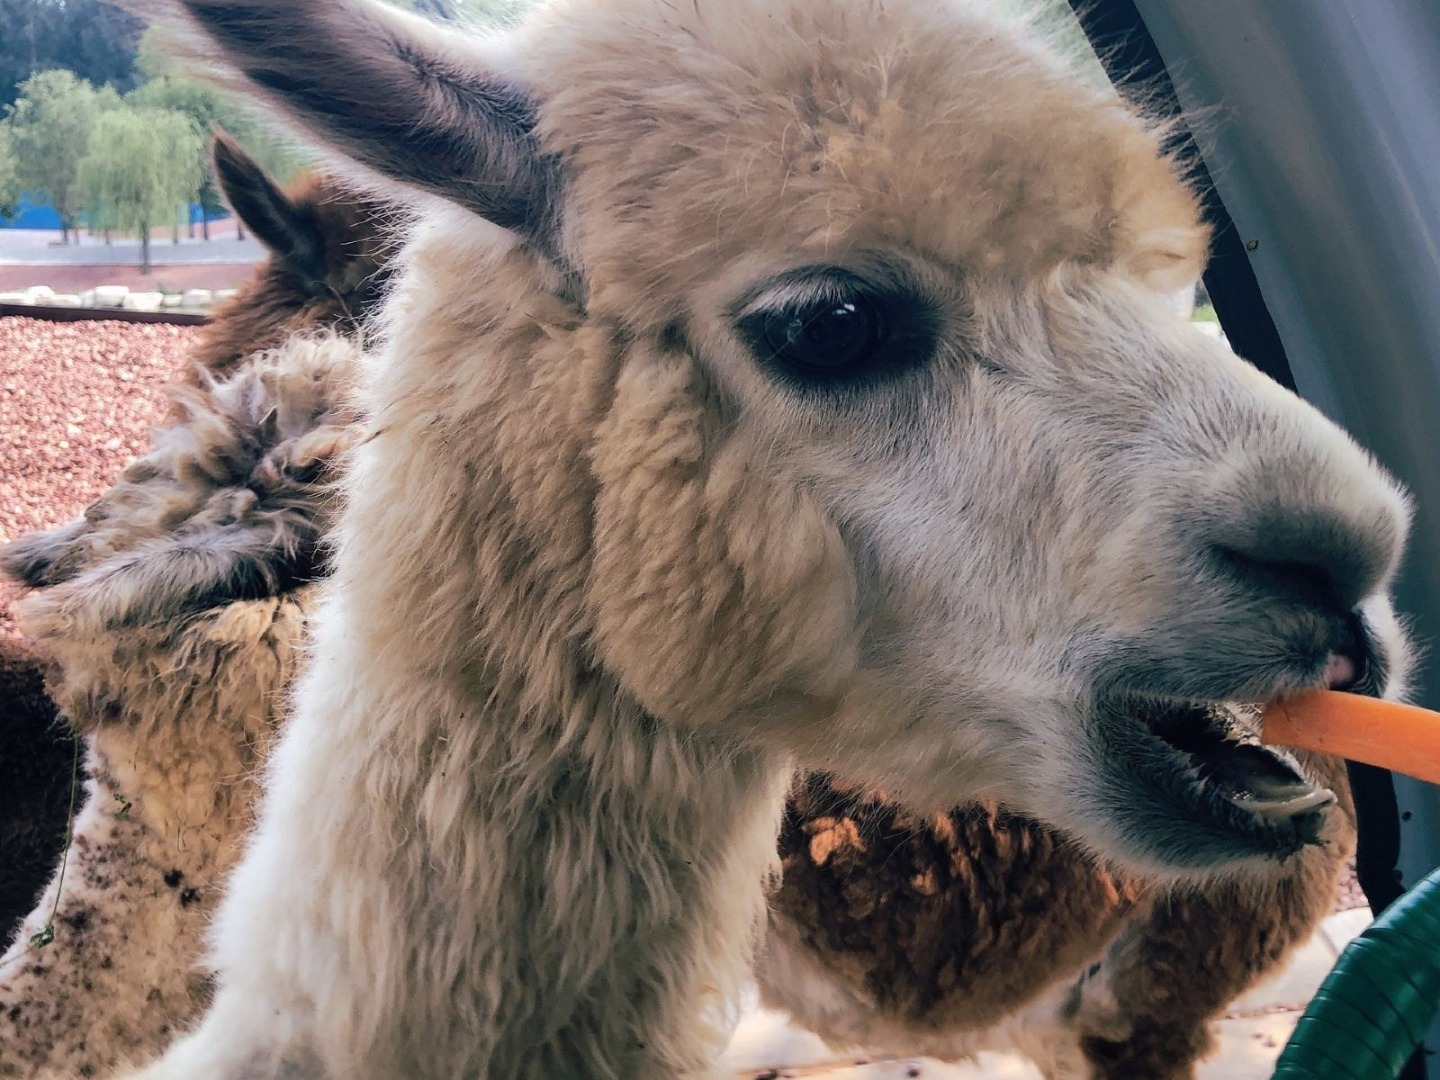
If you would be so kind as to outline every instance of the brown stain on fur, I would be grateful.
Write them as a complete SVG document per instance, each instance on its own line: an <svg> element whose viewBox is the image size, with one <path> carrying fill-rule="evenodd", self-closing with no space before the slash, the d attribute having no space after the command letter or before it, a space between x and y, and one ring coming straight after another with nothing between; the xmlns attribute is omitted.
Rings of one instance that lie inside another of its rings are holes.
<svg viewBox="0 0 1440 1080"><path fill-rule="evenodd" d="M848 786L824 774L810 774L793 786L779 837L784 880L771 902L776 916L794 925L818 962L841 981L861 984L880 1009L918 1029L942 1030L953 1026L982 1027L1003 1019L1061 976L1090 962L1096 944L1113 936L1144 891L1081 855L1062 835L992 804L966 805L929 819L916 816L879 793Z"/></svg>
<svg viewBox="0 0 1440 1080"><path fill-rule="evenodd" d="M1322 842L1262 872L1164 892L1106 869L1052 829L992 804L972 804L930 817L914 815L879 792L844 784L822 773L799 777L792 789L779 838L784 877L771 897L772 920L838 985L850 988L901 1036L942 1037L981 1030L1028 1007L1048 988L1073 982L1063 1016L1092 1080L1194 1080L1198 1063L1215 1047L1211 1025L1237 997L1279 968L1331 910L1341 869L1354 850L1354 810L1342 761L1298 754L1309 771L1338 794ZM784 1007L787 990L768 984L759 973L768 1003Z"/></svg>

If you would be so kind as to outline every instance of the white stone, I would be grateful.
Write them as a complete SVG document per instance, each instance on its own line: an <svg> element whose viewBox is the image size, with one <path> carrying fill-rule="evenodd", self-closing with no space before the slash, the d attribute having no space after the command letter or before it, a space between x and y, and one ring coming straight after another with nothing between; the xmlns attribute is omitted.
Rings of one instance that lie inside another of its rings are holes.
<svg viewBox="0 0 1440 1080"><path fill-rule="evenodd" d="M215 297L210 289L187 289L182 296L182 306L188 308L200 308L210 306L214 301Z"/></svg>
<svg viewBox="0 0 1440 1080"><path fill-rule="evenodd" d="M123 299L121 306L126 310L149 312L160 310L165 295L159 292L128 292Z"/></svg>
<svg viewBox="0 0 1440 1080"><path fill-rule="evenodd" d="M236 289L222 289L220 290L215 290L213 295L216 302L231 299L236 293Z"/></svg>
<svg viewBox="0 0 1440 1080"><path fill-rule="evenodd" d="M25 291L32 297L32 303L41 303L45 302L54 295L54 290L50 287L46 285L37 285L28 287Z"/></svg>
<svg viewBox="0 0 1440 1080"><path fill-rule="evenodd" d="M11 291L7 292L0 292L0 303L27 305L32 305L34 302L30 294L25 291Z"/></svg>
<svg viewBox="0 0 1440 1080"><path fill-rule="evenodd" d="M64 294L58 293L51 296L45 301L49 306L58 307L78 307L85 306L81 296L76 294Z"/></svg>
<svg viewBox="0 0 1440 1080"><path fill-rule="evenodd" d="M183 301L182 295L177 293L168 293L163 295L161 307L166 308L177 308L181 306Z"/></svg>
<svg viewBox="0 0 1440 1080"><path fill-rule="evenodd" d="M128 287L121 285L99 285L93 291L95 305L105 307L122 307L126 298L130 291Z"/></svg>

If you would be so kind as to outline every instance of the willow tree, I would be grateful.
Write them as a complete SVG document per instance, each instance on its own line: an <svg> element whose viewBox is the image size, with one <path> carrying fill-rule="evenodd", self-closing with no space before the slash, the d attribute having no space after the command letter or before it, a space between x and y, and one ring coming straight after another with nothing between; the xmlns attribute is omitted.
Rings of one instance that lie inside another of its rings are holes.
<svg viewBox="0 0 1440 1080"><path fill-rule="evenodd" d="M20 84L18 100L6 110L19 189L34 193L50 203L60 216L63 236L67 242L85 202L84 191L77 181L78 166L89 145L90 136L99 117L120 104L119 95L108 86L98 90L69 71L53 70L35 74Z"/></svg>
<svg viewBox="0 0 1440 1080"><path fill-rule="evenodd" d="M0 120L0 221L5 221L14 217L18 209L19 187L13 150L13 139L9 124Z"/></svg>
<svg viewBox="0 0 1440 1080"><path fill-rule="evenodd" d="M222 127L245 146L247 154L259 161L271 175L288 181L305 161L289 149L279 136L262 122L244 100L219 90L207 83L178 75L158 66L164 62L164 55L157 52L158 46L146 44L145 62L148 69L163 71L125 96L126 103L137 108L157 108L174 110L189 116L203 133ZM202 209L202 225L205 239L209 239L209 218L224 210L224 205L212 179L207 177L202 183L198 200ZM145 42L153 41L148 30Z"/></svg>
<svg viewBox="0 0 1440 1080"><path fill-rule="evenodd" d="M137 231L141 239L143 272L150 272L150 232L155 225L174 220L181 208L196 197L204 178L205 137L191 118L175 110L121 107L99 115L92 130L87 153L79 165L79 184L85 192L94 217L92 224L125 232Z"/></svg>

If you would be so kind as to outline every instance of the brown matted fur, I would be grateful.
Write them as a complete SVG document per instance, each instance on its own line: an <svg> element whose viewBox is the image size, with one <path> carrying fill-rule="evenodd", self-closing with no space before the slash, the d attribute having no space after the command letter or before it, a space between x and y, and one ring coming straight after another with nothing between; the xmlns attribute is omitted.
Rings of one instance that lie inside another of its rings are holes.
<svg viewBox="0 0 1440 1080"><path fill-rule="evenodd" d="M962 1059L983 1049L1018 1050L1031 1058L1049 1080L1190 1080L1214 1043L1211 1025L1231 1002L1278 968L1330 912L1340 871L1354 851L1354 811L1342 761L1305 753L1303 767L1340 796L1323 842L1258 875L1170 887L1111 870L1047 827L989 804L964 806L943 815L915 815L879 794L813 775L796 780L779 839L783 878L771 895L769 930L755 969L762 998L839 1047Z"/></svg>

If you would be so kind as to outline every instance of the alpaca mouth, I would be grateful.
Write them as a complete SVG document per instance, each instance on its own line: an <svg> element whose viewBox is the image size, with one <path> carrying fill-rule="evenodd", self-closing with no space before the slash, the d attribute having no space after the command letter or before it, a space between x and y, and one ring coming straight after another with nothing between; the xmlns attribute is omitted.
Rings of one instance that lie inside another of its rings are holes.
<svg viewBox="0 0 1440 1080"><path fill-rule="evenodd" d="M1284 748L1261 745L1261 704L1277 693L1318 684L1363 695L1380 695L1388 679L1387 658L1358 614L1337 627L1328 653L1287 671L1267 670L1267 679L1244 679L1234 698L1189 698L1153 688L1158 679L1146 671L1140 678L1115 679L1095 697L1087 735L1096 754L1089 762L1099 795L1091 805L1096 820L1124 857L1158 870L1211 870L1261 859L1283 859L1320 842L1337 795L1325 785L1329 766L1309 767Z"/></svg>
<svg viewBox="0 0 1440 1080"><path fill-rule="evenodd" d="M1126 693L1096 702L1097 792L1103 793L1096 809L1110 821L1107 830L1139 865L1168 870L1211 870L1255 859L1283 859L1321 841L1329 807L1337 801L1334 792L1309 778L1295 757L1282 748L1260 745L1258 711L1255 705L1196 701Z"/></svg>
<svg viewBox="0 0 1440 1080"><path fill-rule="evenodd" d="M1320 812L1337 800L1334 792L1307 779L1294 758L1283 750L1260 744L1258 707L1247 705L1196 705L1154 710L1146 719L1149 732L1182 760L1206 798L1220 797L1235 808L1266 822L1281 824L1313 815L1317 824Z"/></svg>

